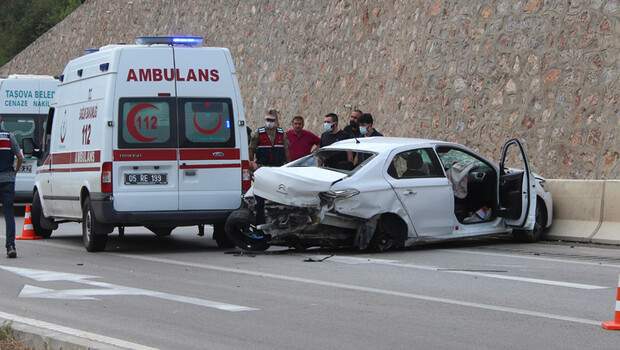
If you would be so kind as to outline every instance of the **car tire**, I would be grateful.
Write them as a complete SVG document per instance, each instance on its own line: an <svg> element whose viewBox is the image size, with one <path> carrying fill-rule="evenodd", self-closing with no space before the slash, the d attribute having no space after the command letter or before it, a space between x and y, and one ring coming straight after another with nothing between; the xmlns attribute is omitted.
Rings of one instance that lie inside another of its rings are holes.
<svg viewBox="0 0 620 350"><path fill-rule="evenodd" d="M173 227L160 227L146 226L146 228L150 230L156 235L159 237L165 237L170 236L172 231L175 228Z"/></svg>
<svg viewBox="0 0 620 350"><path fill-rule="evenodd" d="M227 249L235 247L235 243L230 240L226 234L225 225L224 223L220 224L214 224L213 227L213 239L216 241L218 248L223 248Z"/></svg>
<svg viewBox="0 0 620 350"><path fill-rule="evenodd" d="M269 248L269 240L263 233L256 230L253 227L255 220L254 216L249 209L244 208L235 211L230 214L225 224L225 231L228 239L238 247L247 251L263 251Z"/></svg>
<svg viewBox="0 0 620 350"><path fill-rule="evenodd" d="M51 221L45 217L43 212L42 205L37 191L34 194L31 212L31 218L34 231L37 236L44 238L50 238L52 234L53 230L51 229L47 229L42 226L42 222L47 221ZM54 224L50 222L51 225L45 225L52 228Z"/></svg>
<svg viewBox="0 0 620 350"><path fill-rule="evenodd" d="M86 198L84 201L82 209L83 214L82 221L82 237L84 246L88 252L97 252L105 250L108 237L107 234L100 223L96 219L91 206L90 199Z"/></svg>
<svg viewBox="0 0 620 350"><path fill-rule="evenodd" d="M374 234L368 245L368 250L372 252L383 252L395 249L402 248L406 239L406 226L402 227L402 225L406 225L401 221L395 220L394 216L382 216L379 220Z"/></svg>
<svg viewBox="0 0 620 350"><path fill-rule="evenodd" d="M514 239L520 242L531 243L537 242L541 239L543 234L545 230L547 219L547 210L543 200L537 199L536 212L534 228L531 230L514 230L513 235Z"/></svg>

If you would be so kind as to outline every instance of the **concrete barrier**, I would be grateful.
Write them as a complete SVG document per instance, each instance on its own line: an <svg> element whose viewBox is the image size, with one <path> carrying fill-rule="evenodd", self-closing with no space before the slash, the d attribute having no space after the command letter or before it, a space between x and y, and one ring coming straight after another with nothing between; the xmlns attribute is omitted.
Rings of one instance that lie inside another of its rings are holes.
<svg viewBox="0 0 620 350"><path fill-rule="evenodd" d="M602 215L602 211L605 182L604 180L578 180L556 179L548 179L544 186L552 193L554 206L553 211L553 225L545 237L549 239L556 239L581 242L590 242L592 237L596 234L601 224Z"/></svg>
<svg viewBox="0 0 620 350"><path fill-rule="evenodd" d="M602 222L599 229L593 237L591 241L595 243L614 244L620 244L620 180L607 180L605 183L605 187L603 197L603 205Z"/></svg>

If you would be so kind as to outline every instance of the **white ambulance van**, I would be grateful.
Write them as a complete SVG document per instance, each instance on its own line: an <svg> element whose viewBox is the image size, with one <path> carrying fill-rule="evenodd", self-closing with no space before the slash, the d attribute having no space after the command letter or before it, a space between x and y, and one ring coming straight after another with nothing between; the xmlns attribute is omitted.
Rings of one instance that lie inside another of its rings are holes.
<svg viewBox="0 0 620 350"><path fill-rule="evenodd" d="M13 133L25 154L25 160L16 177L15 186L15 203L30 203L32 199L36 170L39 159L35 150L39 148L43 141L43 132L50 105L55 93L58 83L53 77L37 75L11 75L4 79L0 79L0 117L2 117L4 129Z"/></svg>
<svg viewBox="0 0 620 350"><path fill-rule="evenodd" d="M40 236L49 237L59 223L70 221L82 222L83 243L88 251L102 251L114 227L145 226L159 236L168 236L176 226L214 224L214 237L220 246L232 246L224 234L223 224L230 213L241 206L241 196L250 186L247 138L243 105L232 57L227 48L201 47L202 37L139 37L134 45L110 45L70 61L65 68L48 119L44 145L45 163L37 169L32 214L33 227Z"/></svg>

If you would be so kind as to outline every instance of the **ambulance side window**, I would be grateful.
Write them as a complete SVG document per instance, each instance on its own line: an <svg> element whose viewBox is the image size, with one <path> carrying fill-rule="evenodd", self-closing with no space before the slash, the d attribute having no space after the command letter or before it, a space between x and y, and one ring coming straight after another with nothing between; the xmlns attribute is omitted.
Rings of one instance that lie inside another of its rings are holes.
<svg viewBox="0 0 620 350"><path fill-rule="evenodd" d="M235 139L232 102L229 98L188 98L186 99L179 99L180 125L181 129L180 136L181 147L235 147Z"/></svg>
<svg viewBox="0 0 620 350"><path fill-rule="evenodd" d="M145 148L176 147L176 128L174 103L173 99L167 98L124 98L119 100L119 136L118 140L120 148Z"/></svg>

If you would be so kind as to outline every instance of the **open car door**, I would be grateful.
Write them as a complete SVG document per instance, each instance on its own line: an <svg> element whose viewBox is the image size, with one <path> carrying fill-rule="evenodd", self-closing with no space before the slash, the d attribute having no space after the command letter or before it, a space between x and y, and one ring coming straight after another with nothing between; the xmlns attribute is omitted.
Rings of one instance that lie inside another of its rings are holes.
<svg viewBox="0 0 620 350"><path fill-rule="evenodd" d="M533 230L535 222L536 204L535 179L531 171L524 148L520 141L516 139L511 139L503 145L500 163L499 198L502 216L504 217L506 225L522 230Z"/></svg>

